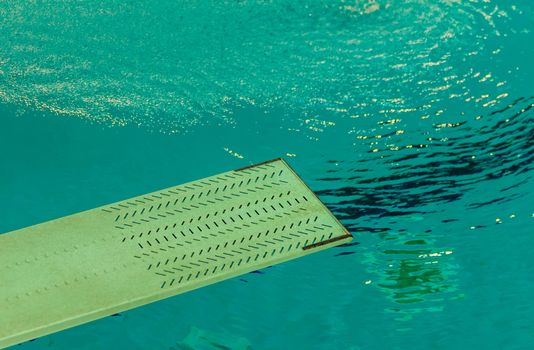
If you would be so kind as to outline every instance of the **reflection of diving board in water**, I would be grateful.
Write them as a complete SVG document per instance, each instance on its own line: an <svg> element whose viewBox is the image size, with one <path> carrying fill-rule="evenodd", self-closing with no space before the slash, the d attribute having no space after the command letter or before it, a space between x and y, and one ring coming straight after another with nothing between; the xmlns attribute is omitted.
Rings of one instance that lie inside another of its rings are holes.
<svg viewBox="0 0 534 350"><path fill-rule="evenodd" d="M352 237L312 192L283 160L279 159L225 173L8 233L0 236L0 348L18 343L149 303L271 265L299 257L315 251L350 241Z"/></svg>

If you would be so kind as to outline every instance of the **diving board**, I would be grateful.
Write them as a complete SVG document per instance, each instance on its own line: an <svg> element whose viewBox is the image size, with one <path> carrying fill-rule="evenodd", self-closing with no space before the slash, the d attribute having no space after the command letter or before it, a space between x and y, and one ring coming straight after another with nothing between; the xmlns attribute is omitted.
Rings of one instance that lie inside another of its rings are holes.
<svg viewBox="0 0 534 350"><path fill-rule="evenodd" d="M283 159L270 161L206 178L0 235L0 348L6 347L133 308L330 247L351 241L352 236L314 194Z"/></svg>

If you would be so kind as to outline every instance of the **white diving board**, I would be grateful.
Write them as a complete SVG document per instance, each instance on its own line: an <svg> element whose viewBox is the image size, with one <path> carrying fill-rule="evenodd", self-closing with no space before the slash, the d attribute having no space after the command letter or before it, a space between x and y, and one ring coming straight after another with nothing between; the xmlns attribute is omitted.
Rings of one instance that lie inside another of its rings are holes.
<svg viewBox="0 0 534 350"><path fill-rule="evenodd" d="M351 235L283 159L275 160L210 177L0 235L0 348L6 347L159 300L330 247L351 241Z"/></svg>

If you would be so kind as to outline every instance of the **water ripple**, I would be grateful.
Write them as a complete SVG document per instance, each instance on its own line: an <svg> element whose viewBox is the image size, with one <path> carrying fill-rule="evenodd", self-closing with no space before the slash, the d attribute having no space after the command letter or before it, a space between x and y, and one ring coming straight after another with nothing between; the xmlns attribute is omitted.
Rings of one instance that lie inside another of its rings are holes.
<svg viewBox="0 0 534 350"><path fill-rule="evenodd" d="M235 123L234 113L235 107L250 104L266 108L280 108L293 117L292 125L307 120L309 130L321 131L325 115L334 115L336 119L356 118L392 112L403 113L415 109L422 103L427 106L445 91L452 91L458 72L453 63L484 53L486 37L500 35L499 29L517 9L477 1L461 2L412 0L407 2L373 1L254 1L213 3L209 1L184 2L164 1L155 6L149 1L126 3L121 1L95 2L22 2L10 0L0 3L2 35L0 39L0 99L5 102L26 105L64 116L74 116L110 125L132 124L165 132L183 132L198 124ZM400 87L416 81L417 99L407 96ZM460 83L457 96L468 96L472 92ZM488 95L487 100L498 97ZM470 31L475 26L481 30Z"/></svg>

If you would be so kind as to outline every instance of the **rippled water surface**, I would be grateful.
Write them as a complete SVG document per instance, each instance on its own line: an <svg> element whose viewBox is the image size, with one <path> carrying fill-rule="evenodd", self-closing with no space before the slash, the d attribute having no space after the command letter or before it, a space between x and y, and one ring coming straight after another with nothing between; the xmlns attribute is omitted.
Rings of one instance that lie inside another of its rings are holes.
<svg viewBox="0 0 534 350"><path fill-rule="evenodd" d="M429 349L485 348L490 349L531 349L534 342L534 129L534 4L529 0L439 1L175 1L20 1L0 1L0 233L132 196L279 156L285 157L356 237L354 243L320 253L23 344L20 349L216 349Z"/></svg>

